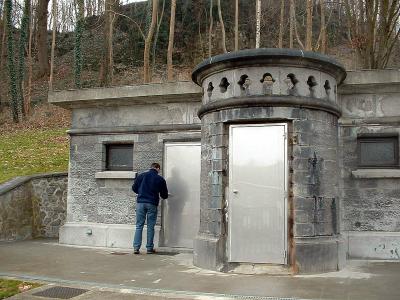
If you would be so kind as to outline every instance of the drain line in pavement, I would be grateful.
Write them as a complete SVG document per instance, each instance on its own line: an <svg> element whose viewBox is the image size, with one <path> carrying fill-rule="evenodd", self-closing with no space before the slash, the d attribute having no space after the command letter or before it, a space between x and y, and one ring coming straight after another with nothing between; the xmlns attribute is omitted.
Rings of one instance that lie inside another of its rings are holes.
<svg viewBox="0 0 400 300"><path fill-rule="evenodd" d="M307 300L307 299L287 297L279 297L247 295L224 294L200 292L160 289L137 287L113 284L107 284L95 282L77 281L46 277L15 274L11 273L0 273L0 277L9 277L18 279L42 281L44 282L62 284L81 287L96 289L108 290L114 292L119 292L135 294L152 295L156 296L169 295L191 296L189 297L201 296L216 297L228 299L251 300Z"/></svg>

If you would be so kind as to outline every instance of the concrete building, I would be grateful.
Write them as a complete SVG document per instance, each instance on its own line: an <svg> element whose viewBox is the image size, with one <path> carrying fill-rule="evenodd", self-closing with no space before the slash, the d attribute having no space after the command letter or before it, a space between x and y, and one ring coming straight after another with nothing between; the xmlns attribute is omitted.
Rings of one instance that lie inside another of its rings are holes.
<svg viewBox="0 0 400 300"><path fill-rule="evenodd" d="M342 66L330 58L316 53L284 49L252 49L212 57L195 68L192 77L196 84L185 82L54 92L49 94L50 102L72 110L71 145L67 203L67 223L60 229L60 242L68 244L130 248L132 244L135 219L135 201L131 187L135 173L145 171L153 161L162 162L162 172L167 181L171 195L160 207L156 238L158 246L194 249L194 264L204 268L223 271L239 271L246 268L282 272L318 272L338 270L345 265L346 257L389 259L399 259L400 243L400 185L399 152L400 112L400 72L396 70L346 72Z"/></svg>

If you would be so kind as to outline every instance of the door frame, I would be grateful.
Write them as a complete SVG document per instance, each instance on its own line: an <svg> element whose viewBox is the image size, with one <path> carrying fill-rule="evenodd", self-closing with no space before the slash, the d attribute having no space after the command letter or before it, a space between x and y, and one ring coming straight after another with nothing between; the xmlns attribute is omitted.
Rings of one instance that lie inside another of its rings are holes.
<svg viewBox="0 0 400 300"><path fill-rule="evenodd" d="M168 146L199 146L201 152L201 141L197 139L187 139L183 140L165 140L163 144L163 175L165 178L167 169L166 167L167 165L167 150L166 150ZM164 212L165 206L164 201L161 201L161 225L160 236L161 234L160 242L160 246L166 246L165 241L165 233L166 229L165 222L165 217ZM199 171L201 175L201 153L200 155L200 169ZM200 183L198 184L201 184L201 179L200 177ZM175 247L176 248L178 249L178 247ZM168 186L168 181L167 184Z"/></svg>
<svg viewBox="0 0 400 300"><path fill-rule="evenodd" d="M233 263L237 263L237 261L231 261L231 254L230 250L231 248L230 241L231 233L230 218L232 206L230 204L232 198L233 192L233 187L231 183L232 173L232 160L231 149L233 149L233 145L232 132L234 128L247 127L259 127L280 126L284 127L284 181L284 220L283 224L284 228L284 264L282 265L287 265L289 261L288 240L288 201L289 197L288 192L289 169L288 167L289 163L288 152L288 131L289 123L247 123L243 124L229 124L229 147L228 154L229 158L228 163L229 164L228 181L229 182L227 199L228 199L228 220L227 224L228 228L227 247L227 255L228 261Z"/></svg>

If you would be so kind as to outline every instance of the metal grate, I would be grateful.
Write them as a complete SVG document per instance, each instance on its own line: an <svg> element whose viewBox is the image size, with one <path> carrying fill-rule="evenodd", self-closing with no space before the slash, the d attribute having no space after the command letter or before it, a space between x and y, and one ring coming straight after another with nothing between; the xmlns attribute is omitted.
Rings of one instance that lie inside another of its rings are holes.
<svg viewBox="0 0 400 300"><path fill-rule="evenodd" d="M67 287L55 286L57 287L52 287L43 291L38 292L31 295L37 296L51 298L65 299L69 299L80 295L87 292L89 290L83 289L71 288Z"/></svg>

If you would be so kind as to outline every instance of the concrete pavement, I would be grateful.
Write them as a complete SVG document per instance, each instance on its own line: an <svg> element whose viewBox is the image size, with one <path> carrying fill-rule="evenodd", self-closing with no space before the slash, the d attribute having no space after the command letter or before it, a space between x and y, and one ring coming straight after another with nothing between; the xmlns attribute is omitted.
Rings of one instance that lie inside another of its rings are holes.
<svg viewBox="0 0 400 300"><path fill-rule="evenodd" d="M52 285L84 288L90 291L72 299L130 299L251 299L364 299L400 299L400 291L398 284L400 277L400 263L384 261L349 261L347 266L343 271L314 275L249 275L213 272L197 268L192 265L192 255L188 253L163 253L156 255L134 255L132 251L112 249L73 247L59 245L55 240L34 240L17 242L0 242L0 276L39 281ZM36 289L13 297L12 299L50 299L33 296L38 290ZM44 290L50 287L47 285L38 289Z"/></svg>

